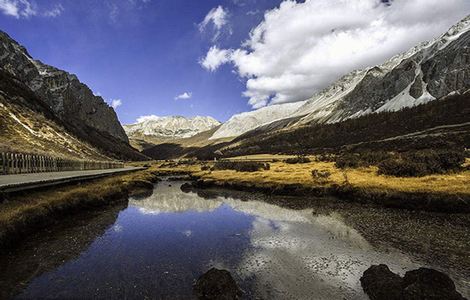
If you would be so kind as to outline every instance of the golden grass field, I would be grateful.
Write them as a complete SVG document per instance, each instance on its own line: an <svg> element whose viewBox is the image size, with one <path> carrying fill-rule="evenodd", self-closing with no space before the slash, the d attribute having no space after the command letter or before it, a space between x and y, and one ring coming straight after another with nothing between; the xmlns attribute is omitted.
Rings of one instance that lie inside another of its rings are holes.
<svg viewBox="0 0 470 300"><path fill-rule="evenodd" d="M201 171L200 165L181 165L169 168L161 166L160 170L171 172L179 172L183 171L190 172L204 180L218 182L226 182L254 186L272 186L286 184L300 184L306 187L315 187L347 184L356 187L371 190L406 192L426 192L452 194L470 194L470 170L462 171L457 173L433 175L421 177L406 178L378 175L376 167L372 167L342 170L335 167L333 162L313 162L302 164L288 164L281 161L289 156L271 155L255 155L231 158L231 160L253 160L270 162L270 170L265 170L254 172L239 172L232 170ZM315 180L310 172L315 169L321 171L327 171L331 174L327 180ZM212 165L213 161L207 164ZM275 162L272 160L280 160Z"/></svg>

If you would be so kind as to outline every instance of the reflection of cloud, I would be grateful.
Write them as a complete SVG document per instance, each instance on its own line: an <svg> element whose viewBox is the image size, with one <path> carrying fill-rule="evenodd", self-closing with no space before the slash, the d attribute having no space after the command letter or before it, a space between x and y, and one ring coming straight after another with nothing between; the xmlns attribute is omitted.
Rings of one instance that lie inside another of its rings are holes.
<svg viewBox="0 0 470 300"><path fill-rule="evenodd" d="M406 256L392 252L384 254L376 251L355 229L348 226L339 214L321 215L314 215L311 209L295 210L285 208L259 201L243 201L231 198L214 197L214 199L204 199L193 193L182 193L178 183L160 182L152 196L142 200L130 199L130 205L137 207L144 213L156 214L163 213L179 213L188 211L211 212L224 204L236 211L246 215L252 226L248 236L252 247L240 248L241 260L234 266L230 261L216 255L206 266L230 269L241 282L245 280L253 284L257 294L262 299L366 299L359 282L362 272L372 264L387 263L395 272L416 267ZM179 233L192 238L192 227L180 228Z"/></svg>
<svg viewBox="0 0 470 300"><path fill-rule="evenodd" d="M129 204L138 208L141 213L145 214L176 213L180 213L188 211L205 212L209 212L218 208L223 202L216 200L207 200L198 196L194 193L183 193L180 189L180 185L174 183L171 187L166 183L162 183L157 185L156 189L152 196L141 200L130 199Z"/></svg>
<svg viewBox="0 0 470 300"><path fill-rule="evenodd" d="M243 213L261 217L264 219L274 221L286 221L286 222L276 223L282 227L286 227L290 226L288 222L303 223L311 224L322 228L327 231L336 238L347 241L361 248L365 249L369 248L369 244L367 242L354 228L347 226L341 216L337 214L332 214L328 216L324 215L314 216L311 209L301 210L293 210L259 201L241 201L230 198L222 200L234 209Z"/></svg>
<svg viewBox="0 0 470 300"><path fill-rule="evenodd" d="M247 203L251 208L247 210L257 216L252 225L250 236L253 249L247 252L238 268L238 272L242 278L252 278L254 274L256 279L255 285L262 298L277 299L293 298L298 299L312 299L312 293L316 293L314 299L366 299L359 284L359 279L363 271L372 264L384 263L389 264L394 270L401 270L413 266L409 259L396 253L385 254L376 252L358 232L344 223L341 217L337 214L314 216L310 210L295 211L266 204L256 206L264 210L252 210L256 205L252 202L241 202L240 207Z"/></svg>

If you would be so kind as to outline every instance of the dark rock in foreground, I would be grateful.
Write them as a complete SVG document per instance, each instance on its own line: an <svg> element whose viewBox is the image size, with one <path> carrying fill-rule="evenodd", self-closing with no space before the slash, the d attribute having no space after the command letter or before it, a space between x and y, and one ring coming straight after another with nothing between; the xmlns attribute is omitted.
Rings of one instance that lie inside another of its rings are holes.
<svg viewBox="0 0 470 300"><path fill-rule="evenodd" d="M369 296L371 300L389 299L388 300L402 299L402 289L403 279L398 275L390 271L387 265L382 264L380 265L373 265L363 273L363 275L360 280L365 293Z"/></svg>
<svg viewBox="0 0 470 300"><path fill-rule="evenodd" d="M424 268L419 268L419 269L407 272L404 277L403 282L403 295L404 299L423 299L436 300L440 299L459 300L464 299L456 290L454 283L446 274L432 269Z"/></svg>
<svg viewBox="0 0 470 300"><path fill-rule="evenodd" d="M219 270L215 268L211 268L211 269L200 277L199 278L193 288L194 292L198 299L219 299L224 300L235 299L239 299L241 295L241 291L238 287L235 281L229 272L225 270Z"/></svg>
<svg viewBox="0 0 470 300"><path fill-rule="evenodd" d="M421 268L407 272L403 278L389 270L388 266L382 264L372 266L366 270L360 280L364 290L371 300L461 300L465 300L456 290L453 281L444 273L428 268Z"/></svg>

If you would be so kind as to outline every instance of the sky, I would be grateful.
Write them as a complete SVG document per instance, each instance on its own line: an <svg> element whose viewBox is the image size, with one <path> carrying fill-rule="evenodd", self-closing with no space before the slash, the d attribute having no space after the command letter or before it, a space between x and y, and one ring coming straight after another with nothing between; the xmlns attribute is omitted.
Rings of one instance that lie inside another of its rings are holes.
<svg viewBox="0 0 470 300"><path fill-rule="evenodd" d="M470 0L308 0L302 1L282 0L34 0L0 0L0 28L25 47L35 59L77 75L79 79L114 107L123 125L133 123L142 116L155 115L181 115L185 116L208 115L224 122L234 114L259 108L268 105L305 100L348 72L382 63L394 55L407 50L419 43L439 36L451 26L470 13Z"/></svg>

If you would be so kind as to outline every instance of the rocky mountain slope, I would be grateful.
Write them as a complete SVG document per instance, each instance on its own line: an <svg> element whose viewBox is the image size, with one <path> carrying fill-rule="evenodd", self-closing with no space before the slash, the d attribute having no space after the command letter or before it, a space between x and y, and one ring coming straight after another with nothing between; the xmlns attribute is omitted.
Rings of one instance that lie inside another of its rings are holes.
<svg viewBox="0 0 470 300"><path fill-rule="evenodd" d="M306 102L298 102L294 103L290 103L268 106L253 111L237 114L233 116L226 122L214 133L210 139L218 139L238 136L244 133L274 121L302 114L298 109Z"/></svg>
<svg viewBox="0 0 470 300"><path fill-rule="evenodd" d="M144 138L146 137L157 138L165 140L171 140L192 137L202 132L210 130L220 125L220 122L211 117L195 116L197 117L188 118L181 116L165 116L163 117L153 116L140 118L138 122L134 124L124 126L125 131L129 138Z"/></svg>
<svg viewBox="0 0 470 300"><path fill-rule="evenodd" d="M374 114L368 114L355 118L333 123L315 123L305 126L272 132L259 132L253 134L241 136L228 145L217 148L225 156L235 156L265 153L278 153L303 154L346 152L400 151L405 151L421 149L451 149L455 150L466 148L470 145L470 89L462 94L455 94L444 97L438 100L392 112L382 112Z"/></svg>
<svg viewBox="0 0 470 300"><path fill-rule="evenodd" d="M44 64L30 56L25 48L12 39L5 33L0 31L0 69L2 80L0 91L2 98L2 109L6 111L2 116L2 147L11 151L26 151L31 145L39 151L44 143L63 144L56 149L60 155L67 156L89 157L89 154L95 157L101 157L105 156L123 159L141 159L146 158L129 145L127 137L113 109L100 97L93 95L92 91L74 75ZM74 146L81 149L90 148L84 152L73 150ZM10 143L13 139L18 139L18 144ZM26 129L27 137L22 133ZM49 126L49 130L42 126Z"/></svg>
<svg viewBox="0 0 470 300"><path fill-rule="evenodd" d="M381 65L362 70L354 71L344 76L300 105L297 109L291 110L296 104L287 104L275 105L250 112L236 115L211 137L216 138L227 136L236 136L260 126L264 127L271 122L287 119L299 119L295 122L289 122L289 128L294 128L313 123L332 123L354 118L376 112L396 111L406 107L410 107L441 98L452 93L462 92L470 87L470 62L468 58L470 54L470 15L444 34L432 41L422 43L406 52L398 55ZM251 119L258 115L264 115L263 110L270 110L272 116L264 117L262 122L252 122Z"/></svg>
<svg viewBox="0 0 470 300"><path fill-rule="evenodd" d="M299 123L303 124L311 122L328 123L336 122L375 112L394 111L424 103L443 97L456 92L462 92L470 87L470 62L468 58L470 51L470 15L454 26L447 32L435 40L423 43L411 49L407 52L396 56L383 64L365 70L353 72L345 76L323 91L314 96L301 107L297 113L309 112Z"/></svg>

